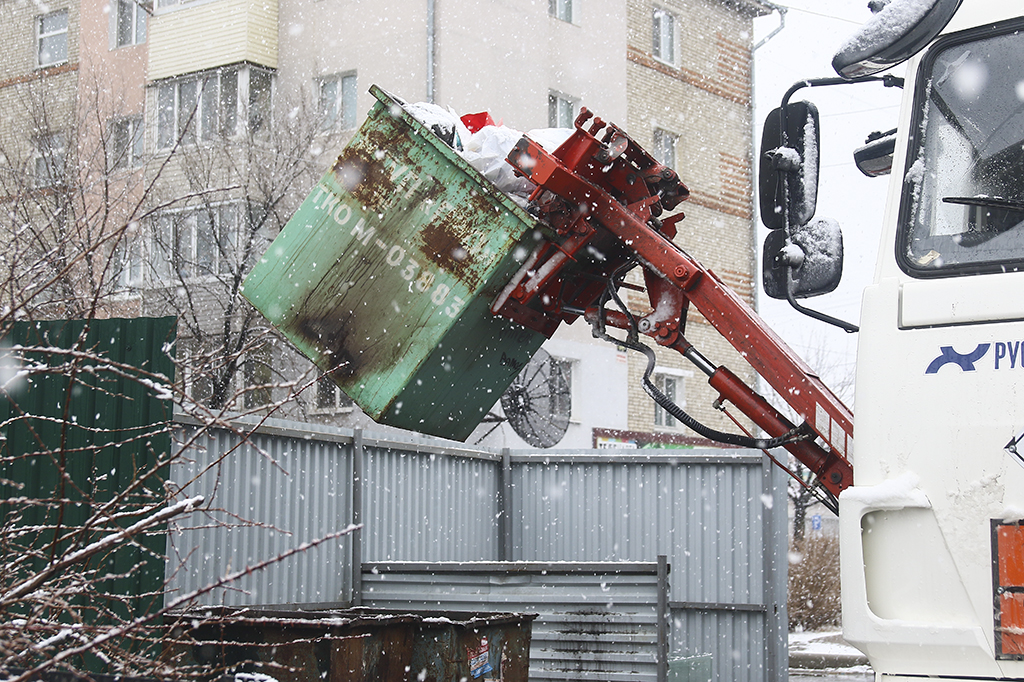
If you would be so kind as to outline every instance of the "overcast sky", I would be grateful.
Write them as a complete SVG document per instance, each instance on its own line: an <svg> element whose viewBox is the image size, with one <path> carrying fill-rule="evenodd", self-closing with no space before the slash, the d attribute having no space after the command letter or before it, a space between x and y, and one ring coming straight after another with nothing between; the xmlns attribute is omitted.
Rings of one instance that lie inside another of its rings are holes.
<svg viewBox="0 0 1024 682"><path fill-rule="evenodd" d="M866 178L854 167L852 153L872 131L895 128L902 93L873 84L800 90L793 99L809 99L818 106L822 126L821 170L816 216L836 218L843 228L845 260L843 281L832 295L803 300L804 305L859 324L861 292L872 280L879 246L879 234L888 178ZM755 124L759 146L761 124L770 110L778 106L786 90L798 80L836 75L830 64L833 55L842 42L871 16L865 0L776 0L776 4L788 6L784 29L755 52ZM764 295L758 284L761 314L778 333L821 374L828 384L838 384L842 376L853 372L857 337L796 313L784 302L775 301ZM778 13L755 21L755 44L779 25ZM765 232L762 225L758 240L760 249ZM902 76L902 66L893 71Z"/></svg>

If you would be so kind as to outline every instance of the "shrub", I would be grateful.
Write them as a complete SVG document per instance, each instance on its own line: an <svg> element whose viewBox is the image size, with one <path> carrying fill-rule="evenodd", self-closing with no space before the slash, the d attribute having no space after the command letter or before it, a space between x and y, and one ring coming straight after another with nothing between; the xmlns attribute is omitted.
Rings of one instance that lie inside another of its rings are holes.
<svg viewBox="0 0 1024 682"><path fill-rule="evenodd" d="M789 569L788 616L790 629L816 630L839 626L841 622L840 578L839 563L839 540L836 535L824 533L812 533L795 543L791 540Z"/></svg>

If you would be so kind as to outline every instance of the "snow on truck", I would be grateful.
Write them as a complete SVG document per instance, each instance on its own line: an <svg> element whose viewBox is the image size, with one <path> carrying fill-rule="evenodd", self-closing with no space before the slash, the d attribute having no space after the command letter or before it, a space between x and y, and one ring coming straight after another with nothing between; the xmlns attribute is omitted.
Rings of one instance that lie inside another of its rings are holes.
<svg viewBox="0 0 1024 682"><path fill-rule="evenodd" d="M833 59L839 76L798 82L766 121L759 175L762 220L773 230L765 245L764 289L807 313L855 332L858 328L805 308L798 300L834 290L842 270L842 240L836 222L814 217L818 180L818 122L813 103L788 101L802 88L874 82L905 88L898 128L872 138L854 157L867 175L890 175L890 191L874 283L864 292L859 328L856 441L853 414L735 293L673 240L681 213L670 213L689 196L685 185L618 128L583 110L568 138L555 144L530 134L514 140L497 174L514 187L497 188L492 170L470 164L456 134L375 87L378 103L346 149L249 275L244 295L375 420L464 440L558 326L583 318L597 337L647 355L644 389L661 407L707 439L773 451L784 449L815 473L815 491L840 517L844 637L867 655L879 679L1024 680L1024 311L1024 18L1006 0L874 0L875 16ZM722 407L745 415L762 433L721 432L700 423L654 386L651 342L680 352L708 377ZM717 365L686 340L686 314L691 305L716 327L799 417L796 425L725 367ZM618 293L623 286L644 289L651 312L633 312ZM877 75L906 62L906 76ZM636 269L644 286L625 281Z"/></svg>

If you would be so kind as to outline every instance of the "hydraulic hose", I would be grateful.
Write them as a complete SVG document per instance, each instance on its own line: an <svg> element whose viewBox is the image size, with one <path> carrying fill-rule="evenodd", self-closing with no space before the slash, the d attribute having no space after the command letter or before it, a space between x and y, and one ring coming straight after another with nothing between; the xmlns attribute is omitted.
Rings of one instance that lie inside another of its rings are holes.
<svg viewBox="0 0 1024 682"><path fill-rule="evenodd" d="M627 340L616 339L607 335L602 314L593 323L593 336L620 345L642 353L647 357L647 365L642 380L642 385L646 393L667 412L696 433L710 440L740 447L767 450L783 446L789 443L809 439L809 435L798 428L783 436L766 439L719 431L698 421L677 405L656 387L650 378L656 366L656 356L654 350L638 341L639 334L635 319L619 296L615 286L615 281L636 263L628 263L616 271L608 280L608 285L598 304L599 310L603 310L605 302L609 299L614 300L629 321L630 328L627 332Z"/></svg>
<svg viewBox="0 0 1024 682"><path fill-rule="evenodd" d="M808 438L798 430L777 438L754 438L749 436L719 431L698 421L673 402L653 384L650 378L656 366L656 358L654 350L644 345L618 341L622 345L645 354L647 358L647 367L642 378L642 385L646 393L663 409L690 429L707 439L740 447L768 450Z"/></svg>

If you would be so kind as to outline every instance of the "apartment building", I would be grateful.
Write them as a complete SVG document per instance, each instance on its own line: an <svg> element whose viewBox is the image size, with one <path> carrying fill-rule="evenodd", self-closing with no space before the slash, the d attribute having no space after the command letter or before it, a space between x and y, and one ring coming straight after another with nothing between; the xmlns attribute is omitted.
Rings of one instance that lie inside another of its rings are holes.
<svg viewBox="0 0 1024 682"><path fill-rule="evenodd" d="M751 191L751 43L753 19L769 10L757 0L234 0L56 0L45 7L25 2L4 3L0 34L10 48L0 57L0 127L7 199L19 205L23 222L37 220L41 198L56 203L43 222L46 239L16 263L8 259L10 273L35 256L62 287L58 296L42 286L23 305L25 315L178 315L180 377L194 399L215 409L261 410L274 408L277 416L378 429L266 327L237 294L241 279L344 144L372 104L371 83L409 101L432 101L461 113L484 111L516 130L569 126L582 105L622 127L676 171L691 190L677 241L753 303L754 233ZM561 447L680 445L700 440L651 402L639 385L645 359L593 339L586 324L575 324L544 344L569 396L556 406L571 416ZM678 355L663 354L655 379L660 388L703 421L722 429L727 420L710 406L715 396ZM691 312L686 336L709 356L752 382L754 375L709 325ZM469 441L520 448L527 444L501 419L481 425ZM67 264L53 257L50 243L65 246ZM631 305L643 308L643 297L631 294Z"/></svg>
<svg viewBox="0 0 1024 682"><path fill-rule="evenodd" d="M754 308L757 248L752 197L752 19L768 13L768 5L754 0L659 0L630 3L627 56L627 117L630 134L667 165L675 169L692 194L681 207L687 217L678 224L677 244L708 267ZM731 419L711 406L717 395L706 383L706 377L675 352L659 352L654 384L700 421L719 430L738 432ZM628 385L630 391L629 434L608 434L615 440L668 444L699 442L691 432L651 402L640 386L646 360L631 353ZM695 311L689 312L685 337L715 364L727 365L752 387L755 383L754 373L728 342ZM633 295L631 305L643 305Z"/></svg>

